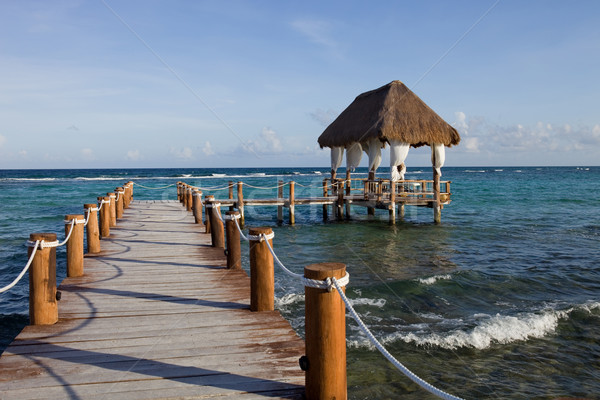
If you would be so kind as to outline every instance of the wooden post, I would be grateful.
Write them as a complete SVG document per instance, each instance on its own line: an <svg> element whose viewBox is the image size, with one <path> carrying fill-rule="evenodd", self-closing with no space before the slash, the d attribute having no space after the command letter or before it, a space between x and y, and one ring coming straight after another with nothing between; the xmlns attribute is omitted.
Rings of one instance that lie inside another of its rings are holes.
<svg viewBox="0 0 600 400"><path fill-rule="evenodd" d="M346 172L345 191L346 197L345 204L346 218L348 219L350 218L351 206L350 198L351 192L351 173L349 169Z"/></svg>
<svg viewBox="0 0 600 400"><path fill-rule="evenodd" d="M228 198L229 200L233 200L233 195L234 189L233 191L234 185L233 181L229 181L228 184ZM229 205L229 211L233 211L234 209L233 203L230 207Z"/></svg>
<svg viewBox="0 0 600 400"><path fill-rule="evenodd" d="M295 204L294 206L295 198L295 182L290 180L289 185L289 219L290 225L294 225L295 223Z"/></svg>
<svg viewBox="0 0 600 400"><path fill-rule="evenodd" d="M202 224L202 220L203 208L201 199L202 197L202 193L199 189L194 189L192 194L193 204L193 214L195 219L195 223L198 224Z"/></svg>
<svg viewBox="0 0 600 400"><path fill-rule="evenodd" d="M323 195L326 199L328 196L328 191L327 178L326 178L324 179L323 180ZM325 222L328 218L328 206L327 204L323 204L323 219Z"/></svg>
<svg viewBox="0 0 600 400"><path fill-rule="evenodd" d="M205 205L204 209L205 215L204 219L205 223L205 233L211 233L211 210L212 204L210 208L208 204L214 201L214 196L210 195L206 195L204 203Z"/></svg>
<svg viewBox="0 0 600 400"><path fill-rule="evenodd" d="M98 209L97 204L84 204L85 214L88 221L86 228L87 248L87 252L92 254L101 252L99 232L98 217Z"/></svg>
<svg viewBox="0 0 600 400"><path fill-rule="evenodd" d="M131 202L133 197L133 182L130 181L124 185L125 192L124 201L124 207L125 209L129 208Z"/></svg>
<svg viewBox="0 0 600 400"><path fill-rule="evenodd" d="M116 220L117 222L116 215L116 194L114 193L107 193L107 197L108 196L110 200L109 208L109 212L110 220L109 218L110 227L116 227Z"/></svg>
<svg viewBox="0 0 600 400"><path fill-rule="evenodd" d="M277 197L278 201L282 202L283 200L283 180L278 180L278 192ZM280 225L283 221L283 205L278 205L277 208L277 221Z"/></svg>
<svg viewBox="0 0 600 400"><path fill-rule="evenodd" d="M176 185L177 191L177 199L180 203L182 201L181 190L182 181L178 181Z"/></svg>
<svg viewBox="0 0 600 400"><path fill-rule="evenodd" d="M239 224L242 229L245 225L244 205L243 194L243 182L239 181L237 184L237 198L238 196L237 207L240 215Z"/></svg>
<svg viewBox="0 0 600 400"><path fill-rule="evenodd" d="M225 216L230 217L226 220L226 224L227 266L228 269L242 269L241 256L241 251L240 234L234 219L229 219L229 218L239 217L239 212L235 211L227 211Z"/></svg>
<svg viewBox="0 0 600 400"><path fill-rule="evenodd" d="M433 202L434 224L441 224L441 212L440 189L440 176L435 167L436 162L435 151L432 151L433 187L433 198L434 202Z"/></svg>
<svg viewBox="0 0 600 400"><path fill-rule="evenodd" d="M220 203L212 201L207 204L207 209L210 204L210 211L211 239L212 247L225 248L224 228L223 223L220 217L221 212L220 207Z"/></svg>
<svg viewBox="0 0 600 400"><path fill-rule="evenodd" d="M388 210L389 208L389 221L391 224L395 224L396 220L396 204L395 206L396 198L396 182L391 180L390 181L390 204Z"/></svg>
<svg viewBox="0 0 600 400"><path fill-rule="evenodd" d="M187 209L187 200L188 202L187 191L188 185L186 184L184 184L182 188L182 203L183 207Z"/></svg>
<svg viewBox="0 0 600 400"><path fill-rule="evenodd" d="M251 300L250 311L270 311L274 310L274 270L273 257L266 244L265 241L253 240L249 241L250 253ZM272 233L272 229L267 227L261 227L259 228L249 228L249 235L256 236L263 234L268 235ZM268 242L273 246L272 239Z"/></svg>
<svg viewBox="0 0 600 400"><path fill-rule="evenodd" d="M58 322L58 315L56 281L56 247L46 248L42 249L39 245L29 269L29 312L31 325L50 325ZM43 240L47 242L52 242L57 240L56 234L52 233L34 233L30 235L30 241ZM28 254L30 257L33 248L28 247Z"/></svg>
<svg viewBox="0 0 600 400"><path fill-rule="evenodd" d="M124 198L125 192L124 188L120 187L119 187L115 189L115 193L117 193L117 197L115 201L116 209L116 218L119 219L123 218L124 210Z"/></svg>
<svg viewBox="0 0 600 400"><path fill-rule="evenodd" d="M83 215L73 214L65 215L65 235L68 235L71 230L72 219L76 221L73 226L73 230L66 244L67 264L67 277L76 277L83 276L84 270L84 262L83 237L85 220Z"/></svg>
<svg viewBox="0 0 600 400"><path fill-rule="evenodd" d="M186 193L187 200L186 203L186 207L187 211L192 211L193 205L193 188L192 186L188 186Z"/></svg>
<svg viewBox="0 0 600 400"><path fill-rule="evenodd" d="M325 289L320 289L305 287L305 317L306 355L308 362L305 381L307 400L320 399L347 399L345 305L336 289L329 292ZM345 276L346 270L345 264L339 263L321 263L306 266L304 270L304 276L309 279L324 280L329 277L341 278Z"/></svg>
<svg viewBox="0 0 600 400"><path fill-rule="evenodd" d="M405 202L403 201L399 203L398 204L398 210L399 218L403 220L405 216ZM404 182L401 186L400 184L399 193L404 193L405 191L405 186Z"/></svg>
<svg viewBox="0 0 600 400"><path fill-rule="evenodd" d="M374 188L375 172L374 170L370 170L368 176L369 186L369 195L373 190ZM375 209L372 207L368 207L368 215L372 215L371 216L375 215Z"/></svg>
<svg viewBox="0 0 600 400"><path fill-rule="evenodd" d="M100 234L101 238L110 237L110 199L107 195L107 197L98 197L99 207L101 207L99 212L100 214Z"/></svg>
<svg viewBox="0 0 600 400"><path fill-rule="evenodd" d="M336 212L338 221L339 220L343 220L344 218L344 189L345 181L344 181L340 179L336 183L337 190L336 190L338 198L337 201L337 212Z"/></svg>

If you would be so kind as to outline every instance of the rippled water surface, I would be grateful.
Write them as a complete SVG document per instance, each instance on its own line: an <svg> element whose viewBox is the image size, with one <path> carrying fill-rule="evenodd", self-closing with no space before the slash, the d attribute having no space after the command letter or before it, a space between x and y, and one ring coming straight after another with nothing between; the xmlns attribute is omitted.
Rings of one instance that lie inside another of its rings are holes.
<svg viewBox="0 0 600 400"><path fill-rule="evenodd" d="M353 207L350 221L322 221L322 206L296 207L296 225L277 225L274 207L246 208L247 224L272 226L276 233L274 245L281 260L291 269L300 273L306 264L333 260L345 263L352 278L346 291L359 314L392 354L421 377L448 392L468 398L552 399L561 396L598 398L600 388L600 167L507 168L445 168L443 179L452 180L452 203L443 209L441 226L432 224L432 209L406 207L406 219L390 226L387 212L379 211L371 218L363 208ZM34 171L0 171L0 287L8 284L26 263L25 241L30 232L57 232L61 238L63 215L82 211L82 206L130 179L146 187L159 187L180 180L206 188L221 188L230 180L240 180L258 187L274 187L279 179L297 181L296 197L322 195L321 183L327 169L285 168L273 169L97 170ZM349 316L347 320L349 393L352 399L413 398L433 398L396 371L368 342ZM28 285L25 280L10 291L0 295L0 349L7 345L27 322ZM277 307L302 336L304 308L303 288L289 277L276 271ZM176 199L175 188L152 190L136 186L135 199ZM275 197L276 191L245 187L245 198ZM408 170L407 178L428 179L429 168ZM64 250L58 249L58 282L65 277ZM226 196L226 191L214 191L217 197ZM358 176L365 177L365 171L359 169Z"/></svg>

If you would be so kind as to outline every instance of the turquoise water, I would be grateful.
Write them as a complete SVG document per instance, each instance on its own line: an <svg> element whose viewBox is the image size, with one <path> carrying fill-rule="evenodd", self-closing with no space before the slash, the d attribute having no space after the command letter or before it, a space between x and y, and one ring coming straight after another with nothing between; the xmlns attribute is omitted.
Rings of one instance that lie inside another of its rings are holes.
<svg viewBox="0 0 600 400"><path fill-rule="evenodd" d="M405 220L389 226L387 211L377 211L374 217L367 216L365 208L353 207L351 220L322 222L322 206L296 206L296 226L277 225L275 208L266 207L246 208L247 226L272 226L276 234L274 245L281 260L296 273L312 262L335 261L346 263L351 279L347 292L358 311L375 334L398 359L424 379L453 394L469 398L551 399L562 396L598 398L600 389L600 167L492 168L445 168L443 179L452 180L452 203L442 211L442 225L433 225L432 209L407 207ZM199 169L0 171L0 287L8 284L27 262L24 243L32 232L56 232L61 239L64 214L82 212L82 205L130 180L151 188L182 181L200 187L223 187L230 180L241 180L254 186L273 187L279 179L297 181L296 197L319 196L326 168L282 168L278 169ZM349 394L351 399L414 398L433 398L399 373L368 343L351 318L347 318ZM0 294L0 350L28 323L26 278L8 293ZM303 335L303 287L276 270L276 305L299 334ZM153 191L136 186L135 199L176 199L175 187ZM276 190L244 188L245 198L275 197ZM408 170L407 179L429 179L430 168ZM64 250L58 249L58 282L65 277ZM217 197L226 197L226 191L215 191ZM365 170L358 169L358 177L365 176Z"/></svg>

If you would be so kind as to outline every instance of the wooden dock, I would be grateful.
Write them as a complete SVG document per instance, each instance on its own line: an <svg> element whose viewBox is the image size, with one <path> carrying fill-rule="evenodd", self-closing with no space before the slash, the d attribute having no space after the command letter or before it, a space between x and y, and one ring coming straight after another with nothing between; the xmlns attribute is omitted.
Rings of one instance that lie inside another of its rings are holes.
<svg viewBox="0 0 600 400"><path fill-rule="evenodd" d="M299 369L298 360L304 353L304 343L278 312L249 312L250 280L244 271L225 269L226 259L222 249L210 247L210 237L177 202L134 202L116 228L111 228L111 237L102 240L102 253L85 256L85 276L65 279L59 287L63 297L59 303L59 322L54 325L26 327L0 357L0 399L80 399L95 398L118 399L222 398L249 399L275 398L300 399L304 392L304 372Z"/></svg>

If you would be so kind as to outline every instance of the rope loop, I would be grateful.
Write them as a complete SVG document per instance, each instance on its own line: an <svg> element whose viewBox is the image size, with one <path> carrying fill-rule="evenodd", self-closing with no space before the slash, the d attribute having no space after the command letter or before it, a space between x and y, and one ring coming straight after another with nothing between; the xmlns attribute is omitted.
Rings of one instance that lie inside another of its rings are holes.
<svg viewBox="0 0 600 400"><path fill-rule="evenodd" d="M27 263L19 275L8 285L2 288L0 288L0 293L6 292L16 285L22 278L24 275L28 270L35 256L35 255L40 243L40 240L35 240L37 241L31 243L33 243L33 245L28 247L33 247L31 254ZM29 246L29 242L28 240L28 244Z"/></svg>
<svg viewBox="0 0 600 400"><path fill-rule="evenodd" d="M225 221L229 221L236 220L241 218L241 215L239 214L233 214L231 215L225 215L224 218Z"/></svg>

